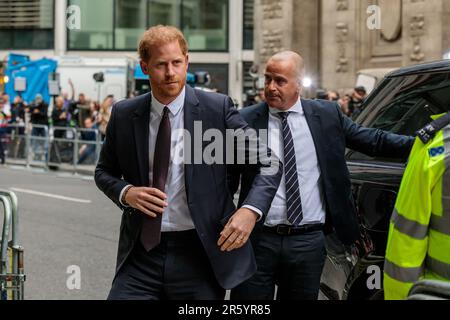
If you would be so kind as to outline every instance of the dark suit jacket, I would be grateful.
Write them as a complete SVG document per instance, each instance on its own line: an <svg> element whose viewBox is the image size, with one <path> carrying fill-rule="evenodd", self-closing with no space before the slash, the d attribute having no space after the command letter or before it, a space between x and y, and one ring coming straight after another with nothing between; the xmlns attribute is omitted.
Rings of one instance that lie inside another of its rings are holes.
<svg viewBox="0 0 450 320"><path fill-rule="evenodd" d="M353 149L371 156L381 156L405 158L409 155L414 139L410 137L401 136L376 129L365 128L358 125L342 114L339 106L335 103L322 100L302 100L302 105L308 125L312 135L321 172L323 196L326 202L326 230L334 228L340 240L345 244L349 245L359 238L359 229L351 189L349 174L344 156L346 147ZM241 189L238 203L240 204L245 198L252 183L256 171L245 169L241 166L231 166L228 177L231 195L236 192L240 181ZM243 117L251 127L257 130L268 128L269 111L266 102L242 109L241 113ZM263 221L255 230L262 226Z"/></svg>
<svg viewBox="0 0 450 320"><path fill-rule="evenodd" d="M98 187L123 210L117 261L116 274L139 238L143 215L137 210L122 207L119 201L120 192L128 183L137 186L149 186L149 129L151 94L149 93L135 98L118 102L113 108L105 140L95 172L95 181ZM209 165L203 164L185 164L185 183L188 205L195 227L210 261L219 284L226 289L232 288L251 276L257 270L252 249L248 243L241 248L230 252L221 252L216 243L225 221L236 209L227 185L226 163ZM213 128L218 129L225 136L226 129L249 128L233 105L231 99L224 95L195 90L186 85L186 94L184 108L184 127L194 139L194 121L201 121L203 131ZM281 168L277 173L270 175L255 175L252 192L241 202L259 208L263 213L267 212L278 187L282 174ZM194 155L194 149L197 144L193 142L191 146L191 154ZM205 147L209 142L203 142L201 146ZM226 150L224 145L224 155Z"/></svg>

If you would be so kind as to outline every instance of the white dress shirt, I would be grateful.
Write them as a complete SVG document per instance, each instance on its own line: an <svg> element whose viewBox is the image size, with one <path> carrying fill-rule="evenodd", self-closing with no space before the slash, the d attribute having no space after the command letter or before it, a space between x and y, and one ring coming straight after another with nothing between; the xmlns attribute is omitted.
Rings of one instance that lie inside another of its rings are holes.
<svg viewBox="0 0 450 320"><path fill-rule="evenodd" d="M169 169L165 187L167 198L168 207L166 207L162 216L162 220L161 231L181 231L194 229L194 224L191 217L187 202L187 198L185 186L185 181L184 164L179 156L175 162L174 160L177 150L183 150L184 146L183 136L182 132L184 128L184 113L185 87L179 96L167 106L169 109L169 116L171 127L171 151ZM152 95L152 103L150 115L149 154L149 177L150 185L152 185L153 175L153 161L157 135L163 112L165 105L161 103Z"/></svg>
<svg viewBox="0 0 450 320"><path fill-rule="evenodd" d="M314 144L310 130L308 126L300 99L289 110L288 121L293 139L296 158L296 165L300 189L300 193L303 212L303 220L299 225L321 223L325 223L326 212L321 183L321 174ZM283 172L282 179L265 221L265 225L270 226L275 226L279 224L285 224L290 225L287 219L286 207L285 180L285 176ZM282 125L280 117L277 114L280 110L269 107L269 121L268 125L269 133L269 145L271 149L280 159L284 160L284 145L282 133Z"/></svg>
<svg viewBox="0 0 450 320"><path fill-rule="evenodd" d="M161 232L175 231L182 231L194 229L194 224L189 211L185 186L185 181L184 164L181 157L179 155L174 162L174 158L184 146L183 136L184 122L184 113L185 87L179 96L167 106L169 109L169 117L171 128L171 136L170 159L168 174L165 186L165 192L167 196L166 202L169 204L164 210L162 217ZM149 181L151 187L153 178L153 164L156 141L160 123L165 105L161 103L154 97L152 92L152 101L150 111L149 136ZM128 186L121 191L120 198L122 200L122 194Z"/></svg>

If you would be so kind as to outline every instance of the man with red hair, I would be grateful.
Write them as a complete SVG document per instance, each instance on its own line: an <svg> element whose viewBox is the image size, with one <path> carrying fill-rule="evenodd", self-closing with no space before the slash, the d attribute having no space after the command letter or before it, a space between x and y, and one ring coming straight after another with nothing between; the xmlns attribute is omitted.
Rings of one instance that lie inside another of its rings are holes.
<svg viewBox="0 0 450 320"><path fill-rule="evenodd" d="M213 129L225 138L227 129L247 131L249 127L234 107L231 99L225 95L197 90L185 85L188 66L188 47L183 35L178 29L168 26L155 26L145 32L139 45L139 53L143 72L149 76L152 92L132 99L120 101L113 108L99 162L96 169L95 180L99 188L118 205L124 209L120 235L116 275L108 299L224 299L225 289L230 289L247 279L257 270L251 246L247 241L257 219L267 212L281 178L281 170L279 166L265 175L263 165L256 164L257 174L250 193L240 209L236 209L226 183L226 162L216 162L212 164L187 162L177 163L174 158L177 148L181 147L183 154L202 153L209 143L190 143L177 134L181 131L196 139L203 139L194 135L194 122L200 122L204 129Z"/></svg>

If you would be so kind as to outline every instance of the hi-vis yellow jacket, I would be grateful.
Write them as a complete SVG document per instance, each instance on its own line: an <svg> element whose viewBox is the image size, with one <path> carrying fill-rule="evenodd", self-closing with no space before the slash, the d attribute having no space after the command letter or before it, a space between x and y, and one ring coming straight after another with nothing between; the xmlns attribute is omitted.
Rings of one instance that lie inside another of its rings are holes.
<svg viewBox="0 0 450 320"><path fill-rule="evenodd" d="M404 174L390 223L384 270L384 283L385 299L405 299L414 282L420 279L433 279L450 281L450 124L438 131L433 139L425 144L417 138L411 152L410 158Z"/></svg>

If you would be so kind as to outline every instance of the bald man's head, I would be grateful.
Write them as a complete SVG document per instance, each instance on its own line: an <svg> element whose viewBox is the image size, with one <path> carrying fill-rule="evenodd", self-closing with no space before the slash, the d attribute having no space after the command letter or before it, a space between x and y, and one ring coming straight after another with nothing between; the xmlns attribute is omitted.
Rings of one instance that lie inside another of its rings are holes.
<svg viewBox="0 0 450 320"><path fill-rule="evenodd" d="M281 51L281 52L274 54L270 59L269 57L268 64L271 60L276 61L288 61L292 63L295 71L299 80L300 85L301 84L304 76L304 71L305 67L303 58L297 53L293 51Z"/></svg>
<svg viewBox="0 0 450 320"><path fill-rule="evenodd" d="M302 87L302 83L304 72L304 62L302 57L298 54L292 51L284 51L274 55L268 60L265 71L265 95L267 103L272 107L284 111L290 109L298 100L300 96Z"/></svg>
<svg viewBox="0 0 450 320"><path fill-rule="evenodd" d="M58 109L62 109L64 105L64 100L61 96L57 96L59 97L56 97L55 102L55 104Z"/></svg>

